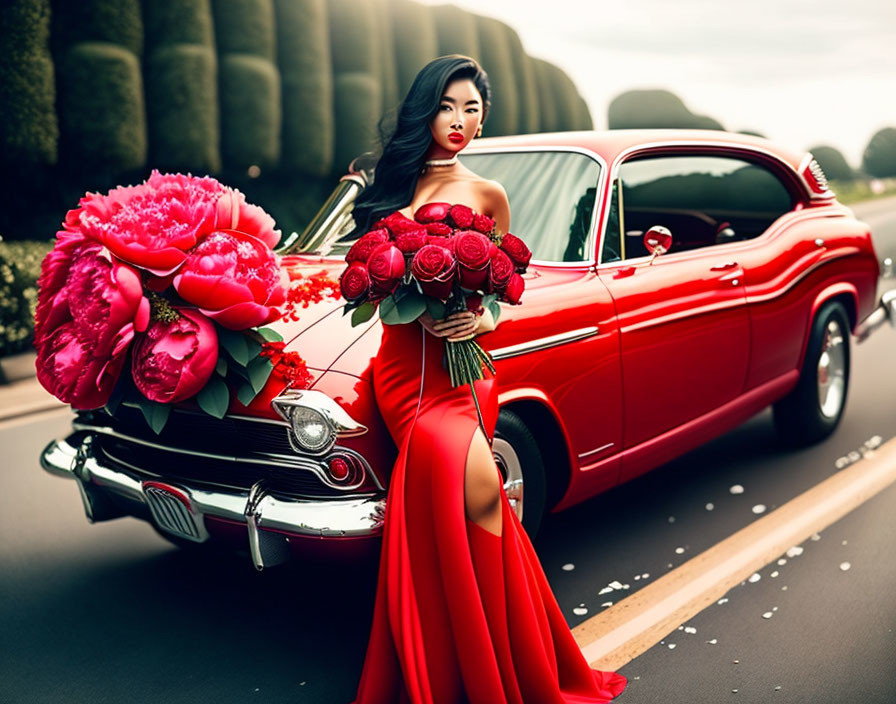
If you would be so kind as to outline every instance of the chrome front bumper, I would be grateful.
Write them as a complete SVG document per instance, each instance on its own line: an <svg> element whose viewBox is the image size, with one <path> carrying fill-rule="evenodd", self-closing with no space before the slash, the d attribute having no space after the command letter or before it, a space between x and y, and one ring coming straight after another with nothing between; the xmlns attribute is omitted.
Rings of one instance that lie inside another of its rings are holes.
<svg viewBox="0 0 896 704"><path fill-rule="evenodd" d="M863 320L857 325L854 336L857 342L862 342L866 340L872 332L885 323L890 322L891 326L896 327L896 289L890 289L882 294L877 307Z"/></svg>
<svg viewBox="0 0 896 704"><path fill-rule="evenodd" d="M65 439L52 441L41 454L41 465L47 472L76 480L88 520L94 522L131 514L109 498L110 493L145 506L159 528L188 541L203 542L210 538L203 517L208 516L246 524L249 540L249 551L255 566L259 570L288 559L288 535L320 538L370 537L382 534L385 496L369 496L327 500L317 499L287 498L269 493L262 480L247 491L217 487L213 490L192 486L181 481L171 482L145 478L129 468L116 466L98 458L93 448L93 433L78 431Z"/></svg>

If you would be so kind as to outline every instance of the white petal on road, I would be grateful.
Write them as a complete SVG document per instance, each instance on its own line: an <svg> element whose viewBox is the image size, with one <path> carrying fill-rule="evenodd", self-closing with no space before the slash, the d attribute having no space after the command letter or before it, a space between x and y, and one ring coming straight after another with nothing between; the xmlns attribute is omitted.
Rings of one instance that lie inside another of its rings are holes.
<svg viewBox="0 0 896 704"><path fill-rule="evenodd" d="M608 584L609 587L613 589L618 590L623 588L623 585L618 581L614 580Z"/></svg>
<svg viewBox="0 0 896 704"><path fill-rule="evenodd" d="M714 645L718 643L717 638L716 640L715 638L710 640L704 641L708 644L712 644Z"/></svg>
<svg viewBox="0 0 896 704"><path fill-rule="evenodd" d="M675 520L676 520L674 516L669 516L668 519L668 521L670 524L675 522Z"/></svg>
<svg viewBox="0 0 896 704"><path fill-rule="evenodd" d="M729 488L729 492L734 495L743 494L744 492L744 487L738 484L734 484Z"/></svg>
<svg viewBox="0 0 896 704"><path fill-rule="evenodd" d="M669 649L674 649L676 646L676 644L674 643L669 643L668 646Z"/></svg>
<svg viewBox="0 0 896 704"><path fill-rule="evenodd" d="M603 607L608 607L613 605L613 602L611 601L607 601L609 602L604 602L600 605Z"/></svg>
<svg viewBox="0 0 896 704"><path fill-rule="evenodd" d="M810 535L810 539L813 541L819 541L821 537L819 533L813 533L811 537Z"/></svg>
<svg viewBox="0 0 896 704"><path fill-rule="evenodd" d="M644 573L640 576L644 579L648 579L650 576L650 574L648 573Z"/></svg>
<svg viewBox="0 0 896 704"><path fill-rule="evenodd" d="M765 619L769 619L773 616L773 612L769 611L764 613L763 612L762 617Z"/></svg>
<svg viewBox="0 0 896 704"><path fill-rule="evenodd" d="M748 579L749 582L752 583L758 582L761 578L760 574L756 572L754 572Z"/></svg>
<svg viewBox="0 0 896 704"><path fill-rule="evenodd" d="M685 633L694 634L697 632L695 627L685 627L684 630Z"/></svg>
<svg viewBox="0 0 896 704"><path fill-rule="evenodd" d="M803 548L799 546L794 546L789 548L786 553L788 557L795 557L801 555L803 552Z"/></svg>
<svg viewBox="0 0 896 704"><path fill-rule="evenodd" d="M779 566L783 566L785 563L786 565L787 559L785 558L780 558L777 562L777 563Z"/></svg>
<svg viewBox="0 0 896 704"><path fill-rule="evenodd" d="M710 502L705 505L705 509L708 511L712 511L714 508L714 504Z"/></svg>
<svg viewBox="0 0 896 704"><path fill-rule="evenodd" d="M723 597L717 601L717 604L721 605L726 603L730 600L727 598Z"/></svg>
<svg viewBox="0 0 896 704"><path fill-rule="evenodd" d="M584 615L588 613L588 609L583 607L577 607L572 610L574 614L579 616Z"/></svg>
<svg viewBox="0 0 896 704"><path fill-rule="evenodd" d="M865 447L872 449L877 448L882 443L882 439L880 435L874 435L865 442Z"/></svg>
<svg viewBox="0 0 896 704"><path fill-rule="evenodd" d="M839 566L840 570L842 571L846 571L850 569L851 565L849 562L842 562Z"/></svg>
<svg viewBox="0 0 896 704"><path fill-rule="evenodd" d="M767 507L763 504L757 504L752 507L752 512L755 514L761 514L765 512Z"/></svg>
<svg viewBox="0 0 896 704"><path fill-rule="evenodd" d="M675 552L677 554L682 554L685 552L685 548L681 547L676 547Z"/></svg>
<svg viewBox="0 0 896 704"><path fill-rule="evenodd" d="M775 578L779 576L779 572L776 570L770 574L771 579L772 578Z"/></svg>
<svg viewBox="0 0 896 704"><path fill-rule="evenodd" d="M571 571L575 569L575 565L572 563L567 563L563 565L562 565L561 569L565 571Z"/></svg>

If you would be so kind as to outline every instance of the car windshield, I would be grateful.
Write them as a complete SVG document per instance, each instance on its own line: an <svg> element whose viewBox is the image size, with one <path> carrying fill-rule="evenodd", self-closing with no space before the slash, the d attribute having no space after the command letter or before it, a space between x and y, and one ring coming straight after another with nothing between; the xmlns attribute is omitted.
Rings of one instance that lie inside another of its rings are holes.
<svg viewBox="0 0 896 704"><path fill-rule="evenodd" d="M507 193L511 209L510 231L525 241L532 251L534 260L550 262L576 262L590 259L587 240L591 227L597 188L601 168L597 161L585 154L569 151L516 151L512 152L474 153L461 155L461 162L481 177L502 183ZM336 256L343 255L354 241L339 239L328 253ZM354 224L350 223L346 233Z"/></svg>

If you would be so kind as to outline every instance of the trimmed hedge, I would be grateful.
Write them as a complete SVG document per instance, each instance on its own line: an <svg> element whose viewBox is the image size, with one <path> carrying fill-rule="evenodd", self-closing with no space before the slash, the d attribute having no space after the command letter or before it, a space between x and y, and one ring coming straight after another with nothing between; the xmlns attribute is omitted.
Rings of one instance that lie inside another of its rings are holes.
<svg viewBox="0 0 896 704"><path fill-rule="evenodd" d="M390 14L397 69L399 99L403 100L420 69L438 55L438 41L434 19L430 7L408 0L392 0L390 7Z"/></svg>
<svg viewBox="0 0 896 704"><path fill-rule="evenodd" d="M398 105L404 99L404 94L399 94L398 79L398 71L396 60L394 36L388 4L391 0L371 0L375 7L374 13L375 29L378 39L375 43L378 53L382 99L382 112L387 113L397 110Z"/></svg>
<svg viewBox="0 0 896 704"><path fill-rule="evenodd" d="M214 38L212 14L210 0L149 0L142 3L146 43L147 48L151 49L173 44L197 44L205 46L214 46Z"/></svg>
<svg viewBox="0 0 896 704"><path fill-rule="evenodd" d="M568 75L554 64L547 63L546 68L549 82L552 87L555 105L557 106L557 130L566 131L581 129L579 119L578 92Z"/></svg>
<svg viewBox="0 0 896 704"><path fill-rule="evenodd" d="M0 357L18 353L26 350L31 346L34 330L34 313L37 301L37 283L43 258L53 247L53 242L38 241L6 242L0 241Z"/></svg>
<svg viewBox="0 0 896 704"><path fill-rule="evenodd" d="M472 57L480 56L480 49L476 19L474 15L453 5L438 5L431 8L435 22L438 42L438 55L459 54Z"/></svg>
<svg viewBox="0 0 896 704"><path fill-rule="evenodd" d="M58 104L60 121L62 165L76 171L86 172L93 170L109 173L119 173L141 167L146 163L147 141L142 76L137 57L127 49L105 42L83 42L71 46L57 62L59 95Z"/></svg>
<svg viewBox="0 0 896 704"><path fill-rule="evenodd" d="M577 98L578 108L578 127L575 129L586 130L590 130L594 129L594 125L590 110L585 100L579 94Z"/></svg>
<svg viewBox="0 0 896 704"><path fill-rule="evenodd" d="M517 99L517 133L533 133L538 131L539 117L539 104L537 92L537 83L533 68L526 54L519 36L510 26L504 25L511 55L512 69L515 80Z"/></svg>
<svg viewBox="0 0 896 704"><path fill-rule="evenodd" d="M329 0L327 5L330 15L329 24L333 71L334 75L351 72L368 72L378 77L380 72L376 45L380 39L376 34L376 24L374 6L366 0Z"/></svg>
<svg viewBox="0 0 896 704"><path fill-rule="evenodd" d="M195 44L166 45L152 52L145 65L148 128L151 166L163 170L215 173L221 170L219 115L216 56L211 48Z"/></svg>
<svg viewBox="0 0 896 704"><path fill-rule="evenodd" d="M59 128L55 110L55 91L54 68L48 45L50 26L50 9L48 0L17 0L0 4L0 25L5 33L0 48L0 115L0 163L56 164L58 156Z"/></svg>
<svg viewBox="0 0 896 704"><path fill-rule="evenodd" d="M476 15L480 53L479 62L489 75L492 92L492 105L483 127L482 137L516 134L517 130L518 100L511 50L504 24L492 18Z"/></svg>
<svg viewBox="0 0 896 704"><path fill-rule="evenodd" d="M212 0L215 34L219 53L242 53L261 57L273 62L275 57L274 11L272 0Z"/></svg>
<svg viewBox="0 0 896 704"><path fill-rule="evenodd" d="M265 59L244 54L226 54L220 57L219 87L221 111L221 143L224 162L228 168L246 168L255 164L262 168L276 166L280 157L281 103L279 75L275 67Z"/></svg>
<svg viewBox="0 0 896 704"><path fill-rule="evenodd" d="M138 56L142 56L144 39L141 3L137 0L54 0L52 19L53 47L60 53L73 44L88 41L107 42L121 46Z"/></svg>
<svg viewBox="0 0 896 704"><path fill-rule="evenodd" d="M704 129L722 129L721 125L711 118L693 114L679 97L667 90L647 90L629 90L613 98L608 109L608 129L642 128L681 128Z"/></svg>
<svg viewBox="0 0 896 704"><path fill-rule="evenodd" d="M558 107L555 102L551 79L550 64L544 60L532 57L532 62L536 79L539 102L539 132L552 132L560 130L559 125Z"/></svg>
<svg viewBox="0 0 896 704"><path fill-rule="evenodd" d="M325 0L275 0L277 58L282 84L282 145L281 164L283 168L315 176L325 176L330 173L333 162L334 138L333 95L333 77L330 59L330 40Z"/></svg>
<svg viewBox="0 0 896 704"><path fill-rule="evenodd" d="M872 177L881 178L888 178L896 176L896 127L886 127L879 130L872 136L863 153L862 167Z"/></svg>
<svg viewBox="0 0 896 704"><path fill-rule="evenodd" d="M333 171L337 174L345 173L351 160L363 152L374 150L376 145L375 116L377 107L381 101L379 86L374 77L364 71L337 75L334 80L334 111L336 119L336 132L338 136L334 158Z"/></svg>

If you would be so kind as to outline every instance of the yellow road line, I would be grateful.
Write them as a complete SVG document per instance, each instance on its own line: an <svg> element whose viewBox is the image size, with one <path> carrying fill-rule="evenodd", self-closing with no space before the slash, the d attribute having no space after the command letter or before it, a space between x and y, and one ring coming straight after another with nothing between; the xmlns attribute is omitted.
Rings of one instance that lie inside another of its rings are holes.
<svg viewBox="0 0 896 704"><path fill-rule="evenodd" d="M590 666L606 670L618 669L651 647L749 576L813 534L830 525L896 481L896 437L842 470L616 604L579 625L572 631Z"/></svg>

